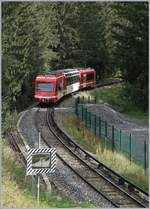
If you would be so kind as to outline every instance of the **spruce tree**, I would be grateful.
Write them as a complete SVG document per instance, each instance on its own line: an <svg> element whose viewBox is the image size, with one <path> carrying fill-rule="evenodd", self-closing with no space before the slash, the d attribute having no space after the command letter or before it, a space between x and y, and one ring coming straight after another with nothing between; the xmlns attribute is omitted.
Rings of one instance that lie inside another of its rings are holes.
<svg viewBox="0 0 150 209"><path fill-rule="evenodd" d="M126 88L128 97L134 104L139 106L146 110L148 103L148 2L135 2L129 3L125 3L118 3L114 4L113 8L115 8L118 19L114 24L114 37L116 41L116 47L114 59L116 60L116 67L120 68L121 71L124 78L127 83Z"/></svg>

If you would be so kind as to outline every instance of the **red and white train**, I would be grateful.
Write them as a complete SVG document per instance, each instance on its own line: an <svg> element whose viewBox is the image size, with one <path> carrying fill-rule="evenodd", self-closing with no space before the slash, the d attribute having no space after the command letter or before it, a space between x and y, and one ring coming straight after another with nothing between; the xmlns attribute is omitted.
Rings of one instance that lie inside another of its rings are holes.
<svg viewBox="0 0 150 209"><path fill-rule="evenodd" d="M58 101L61 98L66 95L84 88L92 88L95 86L96 80L96 74L94 69L90 68L85 68L87 69L68 69L53 71L49 74L43 75L38 75L35 79L34 91L34 95L35 99L43 103L54 103Z"/></svg>

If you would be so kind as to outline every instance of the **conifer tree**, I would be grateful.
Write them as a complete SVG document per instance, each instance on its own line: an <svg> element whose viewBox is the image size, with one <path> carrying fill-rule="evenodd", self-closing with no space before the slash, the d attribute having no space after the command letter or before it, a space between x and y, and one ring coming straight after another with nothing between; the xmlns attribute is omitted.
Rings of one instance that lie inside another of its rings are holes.
<svg viewBox="0 0 150 209"><path fill-rule="evenodd" d="M53 47L53 49L56 53L57 54L56 58L52 62L53 69L58 69L70 67L77 67L75 58L76 54L75 52L77 48L79 40L78 34L76 29L78 21L78 4L77 4L73 2L67 3L69 2L56 2L54 8L55 6L55 13L56 27L57 33L56 35L58 39L58 41L57 45Z"/></svg>
<svg viewBox="0 0 150 209"><path fill-rule="evenodd" d="M118 17L118 21L114 25L114 37L116 41L116 47L114 59L116 60L117 67L121 70L124 78L127 83L126 93L128 98L137 105L141 106L145 109L147 109L148 101L148 2L137 2L129 3L125 3L118 3L113 6L116 10Z"/></svg>

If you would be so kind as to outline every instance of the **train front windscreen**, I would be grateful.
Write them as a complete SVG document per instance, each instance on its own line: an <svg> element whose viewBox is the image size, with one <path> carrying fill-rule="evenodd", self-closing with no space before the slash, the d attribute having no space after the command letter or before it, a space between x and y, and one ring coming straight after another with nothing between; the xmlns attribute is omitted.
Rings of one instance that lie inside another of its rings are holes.
<svg viewBox="0 0 150 209"><path fill-rule="evenodd" d="M37 85L37 91L40 92L53 92L54 90L54 83L52 82L38 82Z"/></svg>

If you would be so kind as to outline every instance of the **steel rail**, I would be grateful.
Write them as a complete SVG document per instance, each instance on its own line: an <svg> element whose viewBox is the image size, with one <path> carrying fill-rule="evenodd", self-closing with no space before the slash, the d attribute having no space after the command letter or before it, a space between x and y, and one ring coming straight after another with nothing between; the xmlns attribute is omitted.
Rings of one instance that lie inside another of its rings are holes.
<svg viewBox="0 0 150 209"><path fill-rule="evenodd" d="M27 163L25 154L23 154L23 152L19 145L20 142L21 144L21 140L18 138L20 138L20 134L18 130L17 129L14 133L14 130L10 129L7 135L8 141L10 145L10 146L13 150L15 152L19 153L19 155L21 159L24 166L25 167L26 167L26 163ZM34 103L27 108L26 111L32 109L32 108L37 106L38 104L39 106L39 102L36 102ZM20 117L23 111L19 113L18 116L18 121ZM12 124L10 124L10 127L12 127Z"/></svg>
<svg viewBox="0 0 150 209"><path fill-rule="evenodd" d="M56 156L68 167L78 176L85 182L93 189L98 193L101 195L110 202L111 202L112 205L116 207L118 207L117 204L116 204L110 199L104 195L104 194L91 184L89 184L89 182L84 178L83 177L81 174L74 169L73 168L70 164L69 166L69 163L66 162L60 154L59 155L57 151ZM51 147L51 145L47 139L46 136L45 138L41 132L41 137L48 147ZM40 129L39 125L38 127L37 118L36 119L37 115L35 114L34 122L38 132L39 128ZM57 140L57 138L53 132L54 131L51 131L55 137ZM47 113L46 115L46 123L47 121ZM37 110L37 113L39 113L39 110Z"/></svg>
<svg viewBox="0 0 150 209"><path fill-rule="evenodd" d="M74 149L78 149L82 151L85 155L85 158L91 159L97 163L97 169L105 169L105 171L107 171L111 173L115 177L117 177L117 180L120 185L122 184L122 185L126 184L131 191L133 189L136 190L136 192L140 192L145 195L148 196L150 195L142 189L136 185L132 183L124 177L120 175L113 170L109 168L109 167L105 165L101 162L96 159L95 157L90 154L79 144L69 136L68 135L68 134L64 132L65 131L61 129L54 118L54 108L51 116L53 119L53 123L54 123L57 130L67 141L69 143L74 146Z"/></svg>
<svg viewBox="0 0 150 209"><path fill-rule="evenodd" d="M68 151L69 149L71 153L75 155L74 150L73 150L69 147L65 145L67 144L63 142L65 141L61 139L64 137L64 133L61 135L60 131L57 126L57 125L54 120L53 115L53 110L51 113L51 119L48 118L50 116L47 116L47 120L49 127L51 131L57 138L58 139L59 139L64 146L67 147ZM121 191L122 192L127 196L128 196L128 198L132 199L132 201L136 202L137 205L141 207L144 207L148 205L146 203L146 205L140 201L136 199L128 193L113 182L107 178L105 177L107 176L96 171L98 170L95 169L90 167L89 165L90 164L85 163L86 162L82 160L84 159L81 159L77 154L76 157L84 162L84 163L92 169L99 175L100 175L111 184ZM72 145L72 141L68 136L66 137L65 135L65 140L67 139L70 145L70 141ZM82 152L86 153L85 157L86 156L90 156L85 150L81 149ZM81 147L76 144L76 148L80 149ZM51 124L50 121L50 120L52 120ZM109 172L111 171L109 168ZM103 167L105 167L104 164ZM58 134L59 132L59 136Z"/></svg>
<svg viewBox="0 0 150 209"><path fill-rule="evenodd" d="M116 81L118 82L114 81L116 82L112 82L106 83L98 84L94 87L97 88L102 87L115 84L123 82L121 81ZM38 103L39 105L39 102L37 102L36 106L34 103L32 106L29 106L31 107L26 109L31 109L32 107L37 106ZM112 204L114 204L114 206L119 207L114 203L111 201L108 197L108 200L112 202ZM18 146L14 144L16 143L17 144L17 142L16 142L15 141L13 146L15 147ZM78 146L74 147L78 149L80 147ZM90 156L86 154L85 157L89 157ZM103 193L102 195L103 196L105 196L106 200L107 198ZM65 162L63 163L66 163L63 159L61 159ZM143 207L144 207L146 206L140 205ZM89 166L88 163L87 166ZM70 140L69 141L72 143ZM81 160L83 161L82 158ZM86 90L85 88L84 90Z"/></svg>
<svg viewBox="0 0 150 209"><path fill-rule="evenodd" d="M89 185L89 182L84 178L83 177L83 176L79 174L76 170L71 167L73 166L71 166L64 160L60 154L59 155L57 151L56 155L58 158L59 159L68 167L78 176L85 182L93 189L100 194L106 199L110 202L111 202L112 205L116 207L118 206L115 204L109 199L102 194L104 193L102 193L92 185ZM39 126L37 120L37 114L35 114L34 121L34 123L36 127L37 131L38 131L42 128L40 127ZM42 139L48 147L52 147L51 146L47 139L43 136L42 131L41 133L41 137ZM39 108L37 111L38 115L39 113ZM47 113L46 116L47 118Z"/></svg>
<svg viewBox="0 0 150 209"><path fill-rule="evenodd" d="M17 136L16 136L11 132L9 132L8 137L8 141L10 145L14 151L15 152L18 154L19 154L19 156L21 159L24 166L25 168L26 166L26 162L27 164L26 158L18 144L17 139L16 141Z"/></svg>

